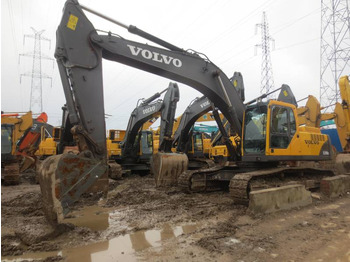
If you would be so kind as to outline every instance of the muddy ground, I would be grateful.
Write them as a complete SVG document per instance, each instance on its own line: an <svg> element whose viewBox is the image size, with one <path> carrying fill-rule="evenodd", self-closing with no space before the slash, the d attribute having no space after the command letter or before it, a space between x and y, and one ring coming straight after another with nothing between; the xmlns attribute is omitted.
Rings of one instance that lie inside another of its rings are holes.
<svg viewBox="0 0 350 262"><path fill-rule="evenodd" d="M265 215L251 214L245 206L238 206L233 204L227 192L198 193L188 194L175 188L155 189L153 177L147 176L132 176L123 180L117 181L110 180L110 190L108 199L103 199L98 196L89 196L77 205L76 210L69 215L65 224L54 230L48 225L43 215L39 185L31 183L32 179L27 179L17 186L1 187L1 249L2 261L178 261L350 261L350 194L331 200L314 193L313 204L307 207Z"/></svg>

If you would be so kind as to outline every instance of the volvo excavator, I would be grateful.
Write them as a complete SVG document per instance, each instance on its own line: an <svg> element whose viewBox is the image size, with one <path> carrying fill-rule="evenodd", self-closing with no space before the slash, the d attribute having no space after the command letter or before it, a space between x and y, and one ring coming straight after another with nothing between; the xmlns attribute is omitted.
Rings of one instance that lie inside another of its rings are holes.
<svg viewBox="0 0 350 262"><path fill-rule="evenodd" d="M230 178L233 198L241 200L248 199L253 179L259 184L261 177L275 177L281 174L292 174L308 171L289 168L273 168L279 161L292 160L325 160L330 158L330 144L327 136L320 133L305 132L299 128L296 117L296 107L292 104L271 100L267 102L259 102L245 106L240 95L224 72L204 55L195 51L182 49L133 26L122 23L80 4L75 0L66 0L63 14L57 33L55 54L66 99L70 122L72 126L71 131L77 142L80 154L63 154L46 159L41 167L40 174L40 182L46 216L50 222L57 223L68 213L71 205L102 176L108 171L107 163L102 76L102 58L117 62L185 84L199 91L211 101L214 117L220 111L228 121L232 132L242 137L241 147L233 147L220 121L216 121L232 157L232 170L210 174L209 183L215 175ZM175 165L170 166L168 160L174 153L160 152L156 161L152 161L154 176L161 181L164 174L177 179L180 173L181 181L186 183L189 188L199 182L196 178L182 175L187 163L186 155L182 154ZM109 32L97 31L85 15L84 10L104 18L158 45L145 44L129 40ZM203 187L207 187L206 175L200 176ZM165 140L164 148L171 147L172 141ZM271 168L261 171L266 166ZM252 171L239 174L244 171Z"/></svg>
<svg viewBox="0 0 350 262"><path fill-rule="evenodd" d="M122 166L123 170L129 170L132 172L148 172L150 168L150 160L153 155L153 131L142 130L143 125L160 114L161 118L160 120L159 147L165 147L162 145L172 140L172 131L177 102L179 101L179 89L177 83L170 83L168 88L167 88L161 92L158 92L149 98L145 99L135 108L131 114L123 141L121 143L121 157L115 160ZM163 99L155 100L160 97L165 92Z"/></svg>
<svg viewBox="0 0 350 262"><path fill-rule="evenodd" d="M192 156L199 157L206 156L208 159L210 154L211 144L211 136L210 134L217 131L217 126L206 126L201 124L200 126L194 127L194 130L191 129L189 136L192 138L188 140L189 145L186 146L186 152L181 152L186 154L190 159ZM153 152L156 153L158 152L160 127L154 130L149 129L153 131ZM211 122L215 120L210 112L204 114L200 117L194 122L206 122L210 121ZM174 135L177 131L179 134L179 126L181 123L182 114L175 119L173 130L173 139L175 139ZM172 152L176 152L176 146L173 141ZM143 131L146 126L151 129L151 126L148 122L148 124L143 126ZM157 119L157 116L152 119L153 124ZM222 114L220 114L220 117L223 118ZM198 100L199 98L194 99ZM190 163L189 166L190 169Z"/></svg>
<svg viewBox="0 0 350 262"><path fill-rule="evenodd" d="M207 97L203 96L193 100L181 116L176 130L174 134L173 147L175 147L177 152L181 152L186 153L189 159L189 169L197 169L206 166L213 166L214 162L208 159L209 155L208 153L206 157L203 148L203 134L200 132L193 131L193 127L196 121L203 121L206 119L200 119L212 109L212 103ZM240 95L242 101L244 101L244 87L242 74L236 71L230 79L231 82ZM222 121L223 115L220 116L220 120L211 114L210 120L215 121ZM221 132L217 132L215 140L219 140L221 136L220 137ZM215 145L215 141L214 144L211 145Z"/></svg>
<svg viewBox="0 0 350 262"><path fill-rule="evenodd" d="M213 106L211 101L207 97L203 96L203 97L195 99L191 103L186 109L182 116L178 127L174 135L173 147L176 147L177 151L187 153L189 144L190 136L189 134L192 127L197 120L206 113L212 110ZM230 79L230 81L235 89L236 89L242 102L245 100L244 93L244 87L242 74L236 71ZM221 122L221 116L219 120L219 118L214 115L213 120ZM219 131L215 139L217 140L221 139Z"/></svg>

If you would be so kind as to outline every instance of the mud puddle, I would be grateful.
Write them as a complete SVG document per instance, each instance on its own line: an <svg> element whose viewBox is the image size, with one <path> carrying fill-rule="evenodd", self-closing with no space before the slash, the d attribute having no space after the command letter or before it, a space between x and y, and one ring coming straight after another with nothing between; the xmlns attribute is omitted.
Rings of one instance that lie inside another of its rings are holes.
<svg viewBox="0 0 350 262"><path fill-rule="evenodd" d="M111 261L135 261L143 259L141 251L151 248L161 248L164 241L175 238L183 234L189 234L195 231L197 228L197 224L191 224L179 226L172 226L169 224L164 224L161 229L145 230L138 231L113 238L108 241L105 241L77 247L65 249L60 251L44 252L26 253L20 256L8 256L2 257L2 261L16 261L44 259L50 257L62 257L67 261L102 261L106 262ZM73 217L72 221L80 223L82 222L90 222L85 219L81 221L74 221ZM83 211L86 212L91 212L92 209Z"/></svg>
<svg viewBox="0 0 350 262"><path fill-rule="evenodd" d="M66 218L62 221L65 223L70 223L76 226L81 227L86 227L92 229L90 230L101 231L106 229L109 227L109 223L110 211L113 209L109 209L94 205L95 206L88 206L83 208L83 209L73 212L70 216L70 218Z"/></svg>

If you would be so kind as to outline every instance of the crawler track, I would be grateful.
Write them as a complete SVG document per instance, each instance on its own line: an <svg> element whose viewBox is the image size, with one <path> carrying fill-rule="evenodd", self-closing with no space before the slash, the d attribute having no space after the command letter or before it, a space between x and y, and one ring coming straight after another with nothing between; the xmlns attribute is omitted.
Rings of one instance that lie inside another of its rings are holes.
<svg viewBox="0 0 350 262"><path fill-rule="evenodd" d="M188 192L196 192L209 191L216 190L219 188L211 182L208 178L208 176L210 176L223 168L222 166L213 166L208 168L197 170L188 170L184 172L179 176L178 181L178 186Z"/></svg>
<svg viewBox="0 0 350 262"><path fill-rule="evenodd" d="M306 188L312 190L318 188L323 177L334 175L334 171L316 168L292 167L261 168L256 170L241 168L243 169L225 169L225 167L216 165L205 169L195 170L188 170L182 173L178 179L178 186L187 192L200 192L218 190L222 190L222 182L229 181L229 188L230 194L235 204L239 204L248 205L249 201L249 193L256 190L278 187L285 185L296 184L304 184Z"/></svg>
<svg viewBox="0 0 350 262"><path fill-rule="evenodd" d="M263 170L258 170L250 172L236 174L231 180L229 188L231 197L233 198L235 204L241 204L248 205L249 199L249 193L256 190L282 186L288 184L304 184L307 189L311 189L318 188L322 178L326 176L332 176L334 175L333 171L313 168L291 167L282 167L280 168L275 168Z"/></svg>

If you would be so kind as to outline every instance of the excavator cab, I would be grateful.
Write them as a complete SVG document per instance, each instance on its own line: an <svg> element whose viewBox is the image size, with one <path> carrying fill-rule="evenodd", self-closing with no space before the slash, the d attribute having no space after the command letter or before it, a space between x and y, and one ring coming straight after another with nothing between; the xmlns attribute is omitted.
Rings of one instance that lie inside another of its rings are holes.
<svg viewBox="0 0 350 262"><path fill-rule="evenodd" d="M1 157L2 161L12 157L13 156L12 152L12 148L13 142L12 135L14 127L14 125L10 124L2 124L1 127Z"/></svg>
<svg viewBox="0 0 350 262"><path fill-rule="evenodd" d="M57 151L57 142L54 136L55 135L57 135L57 131L61 129L56 127L52 128L52 136L46 126L41 126L41 134L40 143L36 152L35 153L36 156L41 159L44 159L49 156L56 155Z"/></svg>
<svg viewBox="0 0 350 262"><path fill-rule="evenodd" d="M192 136L192 140L191 138L189 149L187 153L188 157L197 158L203 158L204 156L204 151L203 134L202 132L194 131L193 130Z"/></svg>
<svg viewBox="0 0 350 262"><path fill-rule="evenodd" d="M153 133L152 131L142 130L140 136L140 160L149 160L151 157L153 153Z"/></svg>
<svg viewBox="0 0 350 262"><path fill-rule="evenodd" d="M111 160L116 160L121 159L121 148L120 144L121 142L124 138L125 134L125 130L121 130L111 129L108 132L108 136L106 140L107 150L108 159Z"/></svg>
<svg viewBox="0 0 350 262"><path fill-rule="evenodd" d="M307 160L312 161L327 160L331 160L331 146L327 135L323 135L318 128L306 127L300 127L298 123L297 112L295 105L275 100L271 100L267 102L261 102L248 106L245 112L243 130L242 157L242 161L254 161L268 162L290 160L298 161Z"/></svg>
<svg viewBox="0 0 350 262"><path fill-rule="evenodd" d="M62 133L61 127L54 127L52 132L52 136L55 142L59 142L61 137L61 131Z"/></svg>

